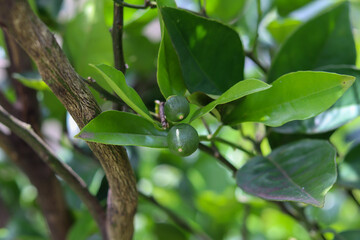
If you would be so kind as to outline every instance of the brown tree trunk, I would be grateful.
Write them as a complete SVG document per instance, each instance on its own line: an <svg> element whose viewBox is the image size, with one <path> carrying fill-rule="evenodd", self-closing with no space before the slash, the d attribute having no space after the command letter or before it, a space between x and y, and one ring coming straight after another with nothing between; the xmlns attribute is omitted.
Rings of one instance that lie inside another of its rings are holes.
<svg viewBox="0 0 360 240"><path fill-rule="evenodd" d="M36 63L43 79L63 104L72 116L80 128L84 127L87 123L100 113L100 109L91 93L84 83L81 78L74 70L56 42L56 40L46 27L34 14L25 0L0 0L0 24L7 33L13 36L22 47ZM90 147L99 160L106 174L110 188L108 199L107 224L109 239L120 239L125 240L132 239L133 231L133 218L136 211L137 203L137 193L135 177L129 162L126 151L123 147L93 143L89 143Z"/></svg>
<svg viewBox="0 0 360 240"><path fill-rule="evenodd" d="M7 139L2 141L1 145L8 154L12 161L26 174L30 181L36 188L38 192L38 196L37 200L44 215L49 228L52 240L61 240L65 239L72 222L71 216L66 204L61 185L54 173L42 160L32 148L17 136L12 133ZM10 109L16 117L32 125L35 131L40 134L40 119L39 108L36 96L36 91L30 89L13 79L11 79L16 91L17 100L12 109ZM11 65L8 71L9 75L15 72L19 73L32 71L32 64L30 59L27 55L11 37L5 34L6 43Z"/></svg>

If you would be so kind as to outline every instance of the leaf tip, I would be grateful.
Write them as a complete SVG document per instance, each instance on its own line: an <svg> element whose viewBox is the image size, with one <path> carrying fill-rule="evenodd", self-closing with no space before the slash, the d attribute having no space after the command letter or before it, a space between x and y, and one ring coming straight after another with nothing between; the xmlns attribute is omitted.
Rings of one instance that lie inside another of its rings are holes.
<svg viewBox="0 0 360 240"><path fill-rule="evenodd" d="M355 82L356 78L356 77L348 75L344 75L342 81L342 83L341 83L344 89L347 89Z"/></svg>
<svg viewBox="0 0 360 240"><path fill-rule="evenodd" d="M85 140L87 140L93 138L94 134L92 133L86 132L82 132L81 130L81 132L74 136L74 138Z"/></svg>

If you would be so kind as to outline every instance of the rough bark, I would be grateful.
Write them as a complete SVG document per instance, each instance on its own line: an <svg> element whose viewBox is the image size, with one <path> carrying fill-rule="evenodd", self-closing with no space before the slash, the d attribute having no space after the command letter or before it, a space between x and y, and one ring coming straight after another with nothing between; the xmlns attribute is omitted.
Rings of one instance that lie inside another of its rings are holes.
<svg viewBox="0 0 360 240"><path fill-rule="evenodd" d="M52 239L59 240L65 239L72 222L71 216L66 204L61 185L54 173L42 160L34 150L26 143L16 135L12 134L8 137L6 142L2 141L2 145L7 144L6 151L12 160L27 176L32 184L36 187L38 194L37 200L44 215L49 228ZM38 104L35 91L24 86L13 79L12 82L15 88L17 99L13 109L13 114L20 119L32 125L35 131L40 132L40 117ZM27 55L10 36L5 35L6 43L11 65L8 71L10 75L15 72L24 72L32 70L32 64L30 59Z"/></svg>
<svg viewBox="0 0 360 240"><path fill-rule="evenodd" d="M80 128L81 128L100 113L100 109L91 93L79 76L74 70L56 42L56 40L46 27L34 14L25 0L0 0L0 24L7 33L13 36L22 47L36 63L43 79L63 104L72 116ZM107 218L109 239L131 239L133 234L133 219L137 205L137 200L136 181L127 156L125 149L121 147L94 143L89 143L90 147L99 160L105 171L111 191L108 202L110 203Z"/></svg>

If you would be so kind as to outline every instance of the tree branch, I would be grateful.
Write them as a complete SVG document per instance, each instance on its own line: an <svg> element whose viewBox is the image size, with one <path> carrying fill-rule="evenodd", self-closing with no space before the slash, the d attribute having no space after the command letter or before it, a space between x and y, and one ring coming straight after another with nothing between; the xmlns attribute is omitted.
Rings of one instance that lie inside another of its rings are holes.
<svg viewBox="0 0 360 240"><path fill-rule="evenodd" d="M180 227L186 231L198 237L199 239L204 240L209 240L210 238L206 235L203 233L201 233L194 229L186 222L184 220L171 210L164 206L159 203L154 197L150 196L148 196L140 192L139 191L139 195L145 200L151 203L166 213L172 220L175 223Z"/></svg>
<svg viewBox="0 0 360 240"><path fill-rule="evenodd" d="M126 71L126 65L124 57L123 44L123 31L124 23L123 10L124 12L123 6L124 2L122 1L117 1L121 3L122 4L119 4L114 2L114 10L113 25L111 33L112 33L113 48L114 58L115 68L119 70L125 75Z"/></svg>
<svg viewBox="0 0 360 240"><path fill-rule="evenodd" d="M0 24L6 32L14 36L14 37L22 47L33 59L36 63L43 79L69 112L80 128L84 126L100 113L100 109L90 91L80 77L74 70L53 36L46 27L32 11L26 0L0 0ZM107 215L107 225L108 237L113 240L117 239L126 240L131 239L133 234L133 218L136 211L138 194L137 194L135 178L124 147L94 143L88 143L89 146L99 160L107 177L111 191L112 208Z"/></svg>
<svg viewBox="0 0 360 240"><path fill-rule="evenodd" d="M31 126L17 119L11 115L7 112L0 106L0 122L9 128L13 132L31 146L38 154L48 166L69 185L80 198L84 203L87 207L97 223L101 231L104 238L106 238L105 213L102 207L98 201L94 196L90 194L84 181L67 165L58 159L52 151L46 144L31 128Z"/></svg>
<svg viewBox="0 0 360 240"><path fill-rule="evenodd" d="M199 145L199 149L204 152L207 153L212 156L218 160L230 170L231 170L234 176L236 176L235 175L237 171L236 167L233 165L225 158L217 152L217 153L213 151L213 149L205 145L200 143Z"/></svg>
<svg viewBox="0 0 360 240"><path fill-rule="evenodd" d="M32 184L36 187L38 194L37 201L43 214L49 229L51 239L56 240L61 240L66 238L67 233L71 226L72 222L72 217L68 208L60 182L56 177L54 172L42 160L30 146L16 135L11 134L2 140L1 147L6 148L6 152L11 160L20 168L29 179ZM12 106L3 99L4 107L15 116L23 121L31 124L36 132L40 134L41 123L39 107L36 96L36 91L26 87L21 83L12 77L15 72L19 73L33 71L33 67L31 59L12 37L4 32L5 41L10 62L10 66L7 68L7 72L16 93L16 101Z"/></svg>
<svg viewBox="0 0 360 240"><path fill-rule="evenodd" d="M156 3L152 2L149 0L145 0L144 4L142 5L136 5L127 3L121 0L114 0L115 3L122 7L126 7L136 9L140 9L155 8L157 7Z"/></svg>

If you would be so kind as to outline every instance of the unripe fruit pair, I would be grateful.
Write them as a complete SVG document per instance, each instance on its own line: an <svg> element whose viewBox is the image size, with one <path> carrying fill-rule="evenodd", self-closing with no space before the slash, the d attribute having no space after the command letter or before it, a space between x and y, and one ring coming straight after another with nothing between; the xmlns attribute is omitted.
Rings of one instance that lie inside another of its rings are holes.
<svg viewBox="0 0 360 240"><path fill-rule="evenodd" d="M187 124L179 124L172 127L169 132L167 137L167 141L169 149L176 154L182 156L188 156L195 152L198 147L199 141L199 137L197 132L191 125ZM189 104L185 97L181 96L171 96L166 102L164 108L166 119L175 122L181 121L187 117L190 111Z"/></svg>

